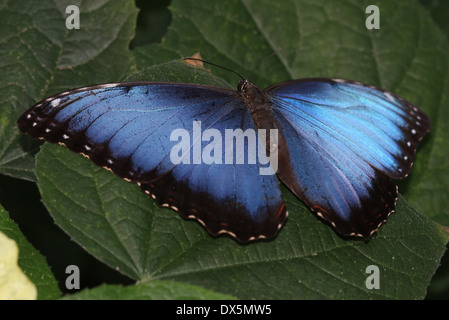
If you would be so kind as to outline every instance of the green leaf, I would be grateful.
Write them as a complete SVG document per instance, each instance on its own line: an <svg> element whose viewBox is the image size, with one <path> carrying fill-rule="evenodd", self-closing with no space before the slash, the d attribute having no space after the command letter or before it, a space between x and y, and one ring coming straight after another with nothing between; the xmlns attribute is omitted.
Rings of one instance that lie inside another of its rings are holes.
<svg viewBox="0 0 449 320"><path fill-rule="evenodd" d="M178 60L174 60L169 62L156 65L143 69L127 77L125 81L145 81L168 82L180 82L202 84L206 84L212 86L234 88L227 82L219 77L215 76L203 68L189 66L186 62Z"/></svg>
<svg viewBox="0 0 449 320"><path fill-rule="evenodd" d="M35 181L33 153L37 150L36 145L19 133L16 122L19 115L40 99L50 94L88 84L117 81L123 79L135 66L127 47L132 35L137 11L131 1L116 1L108 0L92 2L86 2L66 0L54 2L44 1L32 2L20 0L18 1L9 1L0 5L0 27L2 31L0 38L0 75L0 157L0 173L24 179ZM80 9L80 30L65 28L65 20L70 15L65 12L67 5L78 5Z"/></svg>
<svg viewBox="0 0 449 320"><path fill-rule="evenodd" d="M8 213L0 206L0 231L16 242L19 249L19 257L18 264L25 274L37 288L38 292L38 299L56 299L61 295L56 281L45 259L26 239L17 226L9 217Z"/></svg>
<svg viewBox="0 0 449 320"><path fill-rule="evenodd" d="M231 300L236 299L231 296L217 293L200 287L185 283L179 282L155 280L125 287L117 285L103 285L93 289L87 289L72 295L67 295L62 299L69 300L154 300Z"/></svg>
<svg viewBox="0 0 449 320"><path fill-rule="evenodd" d="M419 1L424 7L428 9L430 14L432 18L441 30L446 36L449 40L449 21L447 18L447 14L449 11L449 2L445 1L422 0Z"/></svg>

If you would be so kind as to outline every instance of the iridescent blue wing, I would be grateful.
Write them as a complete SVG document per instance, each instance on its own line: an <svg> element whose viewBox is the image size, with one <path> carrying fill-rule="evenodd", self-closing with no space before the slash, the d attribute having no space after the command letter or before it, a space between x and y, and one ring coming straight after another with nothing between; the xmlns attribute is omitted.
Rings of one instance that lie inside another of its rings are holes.
<svg viewBox="0 0 449 320"><path fill-rule="evenodd" d="M219 142L211 139L194 139L193 123L201 123L202 129L213 128L224 137L226 129L255 129L252 120L236 91L190 84L136 82L99 85L77 89L52 96L36 104L19 118L18 123L20 129L31 136L66 145L69 149L87 156L96 164L109 169L120 177L136 183L160 205L178 211L182 217L198 219L211 234L229 233L241 241L273 236L286 219L286 211L275 175L259 175L260 164L239 164L235 161L230 164L214 162L209 164L195 158L195 152ZM180 141L173 134L177 129L189 135L190 148L174 154L183 161L173 160L172 150ZM247 148L248 141L243 139Z"/></svg>
<svg viewBox="0 0 449 320"><path fill-rule="evenodd" d="M343 235L370 237L394 210L397 197L397 187L389 178L402 179L408 174L413 162L417 144L430 129L429 119L424 113L410 103L389 92L364 84L338 79L304 79L281 83L268 88L264 91L270 96L276 120L282 129L287 146L280 153L279 177L287 186L315 212L330 223Z"/></svg>

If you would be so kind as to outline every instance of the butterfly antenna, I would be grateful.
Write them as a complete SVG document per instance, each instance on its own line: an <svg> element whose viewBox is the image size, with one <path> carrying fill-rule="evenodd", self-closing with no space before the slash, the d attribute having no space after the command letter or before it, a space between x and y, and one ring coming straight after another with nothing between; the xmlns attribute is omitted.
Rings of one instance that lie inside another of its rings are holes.
<svg viewBox="0 0 449 320"><path fill-rule="evenodd" d="M198 61L214 66L222 69L225 70L232 72L238 76L243 80L245 80L245 78L237 72L233 70L216 64L211 62L206 61L202 59L196 58L186 57L188 58L183 58L183 60L191 60Z"/></svg>

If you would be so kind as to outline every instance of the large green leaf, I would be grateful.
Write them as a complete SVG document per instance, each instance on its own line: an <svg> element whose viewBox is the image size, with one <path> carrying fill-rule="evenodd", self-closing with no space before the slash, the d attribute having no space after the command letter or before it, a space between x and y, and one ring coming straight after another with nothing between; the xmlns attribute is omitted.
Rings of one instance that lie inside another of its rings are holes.
<svg viewBox="0 0 449 320"><path fill-rule="evenodd" d="M7 212L0 206L0 232L3 232L7 236L15 241L19 249L19 259L18 264L25 274L35 285L38 291L38 299L56 299L61 295L56 281L44 257L29 243L21 232L19 228L10 218Z"/></svg>
<svg viewBox="0 0 449 320"><path fill-rule="evenodd" d="M0 37L0 98L0 173L28 180L35 180L33 171L35 158L29 154L36 151L36 146L30 143L30 140L19 134L16 123L18 116L35 102L49 94L79 86L123 79L133 67L133 60L128 50L127 46L133 33L134 24L137 11L132 2L123 0L119 1L106 0L93 2L64 0L60 1L39 1L33 2L21 0L17 1L1 1L0 6L0 27L2 31ZM65 28L65 21L68 16L65 9L69 5L78 5L80 9L80 30Z"/></svg>
<svg viewBox="0 0 449 320"><path fill-rule="evenodd" d="M274 241L241 246L233 240L226 238L212 239L197 223L183 220L173 211L156 207L151 199L141 192L137 186L121 180L109 172L95 166L88 160L72 153L60 146L45 145L38 157L37 170L43 200L58 225L95 256L114 268L137 280L170 279L189 282L242 298L422 298L444 250L447 238L439 226L417 213L401 199L396 212L376 238L366 243L361 241L347 241L338 237L331 228L321 222L290 193L284 189L284 194L290 214L289 221ZM133 76L133 80L151 77L171 77L172 81L190 80L215 84L221 82L206 72L190 68L184 63L176 61L151 68ZM365 287L366 268L373 264L379 266L385 286L379 291L372 292Z"/></svg>

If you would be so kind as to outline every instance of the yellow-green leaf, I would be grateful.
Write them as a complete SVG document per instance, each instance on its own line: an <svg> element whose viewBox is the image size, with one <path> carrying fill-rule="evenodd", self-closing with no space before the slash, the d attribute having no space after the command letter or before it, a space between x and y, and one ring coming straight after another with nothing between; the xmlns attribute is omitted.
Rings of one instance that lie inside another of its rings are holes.
<svg viewBox="0 0 449 320"><path fill-rule="evenodd" d="M4 233L0 232L0 300L25 300L37 299L37 290L33 283L28 279L18 265L18 258L19 250L15 241L7 237Z"/></svg>

